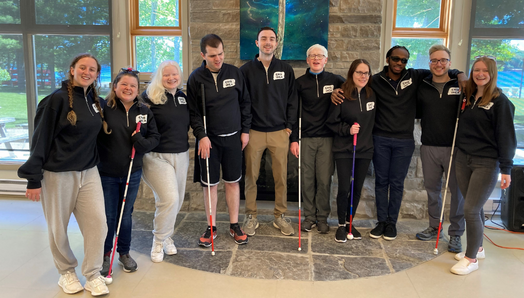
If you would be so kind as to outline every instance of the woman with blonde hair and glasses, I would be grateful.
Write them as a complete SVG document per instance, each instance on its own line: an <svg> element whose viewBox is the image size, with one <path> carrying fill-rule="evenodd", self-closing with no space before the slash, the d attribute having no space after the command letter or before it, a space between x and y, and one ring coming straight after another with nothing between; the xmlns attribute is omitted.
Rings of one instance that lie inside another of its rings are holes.
<svg viewBox="0 0 524 298"><path fill-rule="evenodd" d="M460 261L450 269L453 274L466 275L478 269L478 259L485 259L485 252L482 246L484 223L484 216L483 207L496 185L500 171L501 175L501 190L509 187L511 180L510 173L516 148L516 138L513 120L515 107L497 86L497 63L492 57L482 56L475 59L466 88L466 104L460 116L457 138L456 171L458 185L465 201L464 210L466 223L467 243L467 251L456 254L455 259Z"/></svg>
<svg viewBox="0 0 524 298"><path fill-rule="evenodd" d="M186 96L179 88L182 84L182 74L179 64L174 61L168 60L161 63L154 73L150 84L142 96L154 115L160 137L159 145L149 153L144 156L143 165L143 178L147 185L153 190L156 208L153 232L154 236L151 253L151 259L154 263L163 261L164 253L168 255L176 254L177 250L171 237L174 232L174 225L184 199L189 160L189 152L188 133L190 122Z"/></svg>

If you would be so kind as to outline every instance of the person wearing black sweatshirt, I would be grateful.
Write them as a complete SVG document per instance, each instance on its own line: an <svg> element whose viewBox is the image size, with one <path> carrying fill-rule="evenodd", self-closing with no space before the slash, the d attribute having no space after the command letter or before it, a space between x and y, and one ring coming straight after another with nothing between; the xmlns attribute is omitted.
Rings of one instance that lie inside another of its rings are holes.
<svg viewBox="0 0 524 298"><path fill-rule="evenodd" d="M467 244L466 251L456 254L455 259L459 261L451 269L452 274L465 275L478 269L478 260L486 257L482 246L484 225L484 216L483 207L493 191L498 179L499 171L501 175L500 187L503 191L510 186L511 180L510 175L517 144L514 123L515 108L511 101L503 94L501 89L497 87L497 63L491 56L481 56L476 59L472 66L469 80L466 89L466 105L460 116L457 137L456 175L458 184L465 200L464 209L467 231Z"/></svg>
<svg viewBox="0 0 524 298"><path fill-rule="evenodd" d="M376 110L375 125L373 130L374 150L373 163L375 171L375 196L378 222L375 228L371 230L369 237L376 239L381 237L387 240L394 240L397 236L396 226L403 196L404 183L415 147L413 134L416 111L416 92L423 79L432 73L427 69L406 69L406 65L409 59L409 52L407 48L398 45L390 48L386 55L387 64L379 74L374 74L372 88L376 96ZM450 71L450 78L459 77L459 81L465 81L465 75L457 70ZM333 92L332 100L336 101L337 92Z"/></svg>
<svg viewBox="0 0 524 298"><path fill-rule="evenodd" d="M150 152L144 155L143 162L143 180L152 189L155 199L156 210L153 222L153 232L154 236L152 245L151 258L152 262L163 262L164 254L173 255L178 253L172 237L177 216L183 204L189 163L189 152L188 133L190 121L186 95L179 88L182 84L182 72L177 62L168 60L161 63L155 72L147 89L142 95L145 102L150 105L150 109L153 113L160 137L159 145Z"/></svg>
<svg viewBox="0 0 524 298"><path fill-rule="evenodd" d="M35 128L31 146L31 155L18 171L18 176L28 180L26 197L34 201L41 201L48 228L50 249L57 269L61 275L58 284L65 293L72 294L85 290L76 276L75 268L78 264L69 244L67 228L73 213L83 234L85 253L81 272L86 278L85 288L94 296L108 294L109 291L101 274L103 255L103 245L107 230L102 187L97 167L99 157L96 144L97 135L105 123L97 91L98 85L96 80L100 73L101 67L95 57L90 54L80 54L74 58L70 65L69 80L62 82L62 87L40 101L35 119Z"/></svg>
<svg viewBox="0 0 524 298"><path fill-rule="evenodd" d="M98 166L104 193L105 207L108 231L104 246L104 261L101 275L107 276L110 269L112 245L119 219L121 219L117 248L119 255L119 264L123 266L124 272L133 272L137 270L137 264L129 254L131 241L132 221L132 214L141 179L143 155L157 146L160 138L153 114L138 95L139 81L138 72L131 69L122 69L113 81L111 90L106 99L106 106L103 110L108 128L100 132L98 138L98 148L100 156L100 162ZM136 151L131 171L129 171L130 157L133 147ZM119 217L127 183L127 189L125 205L121 217ZM137 122L141 123L140 131L136 132Z"/></svg>
<svg viewBox="0 0 524 298"><path fill-rule="evenodd" d="M187 85L191 124L197 142L195 152L195 166L194 182L200 182L203 189L206 214L209 214L209 203L211 199L212 218L213 222L208 222L208 227L199 239L199 246L208 247L212 245L211 234L213 239L217 237L216 220L217 191L220 178L220 171L222 167L222 178L225 183L225 195L229 212L230 224L229 234L234 238L235 243L240 245L248 242L247 236L239 226L238 219L240 200L240 189L239 182L242 177L242 153L249 140L249 131L251 123L251 111L250 100L243 76L239 69L232 65L223 63L224 59L223 41L218 35L208 34L202 38L200 44L203 61L201 66L193 71L189 77ZM208 180L206 158L209 164L209 182ZM207 123L202 122L205 114ZM204 100L201 93L205 95Z"/></svg>
<svg viewBox="0 0 524 298"><path fill-rule="evenodd" d="M296 79L296 84L300 110L298 113L301 118L301 149L298 143L298 120L293 129L290 148L292 154L298 158L301 153L301 165L302 173L301 185L304 215L305 218L301 226L302 230L309 232L315 225L320 233L326 233L330 230L327 220L331 210L330 203L330 191L331 181L334 170L334 165L332 149L333 133L325 124L331 103L330 97L333 90L340 87L344 81L342 77L323 70L328 58L328 51L323 45L315 44L306 51L308 67L305 74Z"/></svg>
<svg viewBox="0 0 524 298"><path fill-rule="evenodd" d="M448 183L451 193L449 220L451 224L448 229L449 240L448 245L448 251L457 253L462 251L461 238L465 230L464 211L463 212L464 200L456 182L455 167L455 161L452 157L451 151L454 137L458 109L461 102L461 94L457 79L450 79L448 72L451 64L450 50L442 45L434 45L429 50L430 61L429 66L432 74L424 79L417 90L417 118L421 118L421 126L422 132L420 154L424 179L424 185L427 193L428 203L429 227L423 231L416 234L417 239L428 241L436 238L439 232L440 215L442 206L441 192L443 174L449 178Z"/></svg>
<svg viewBox="0 0 524 298"><path fill-rule="evenodd" d="M371 88L372 78L370 63L363 59L356 59L350 66L345 83L341 86L344 93L351 95L340 105L331 104L329 117L326 124L335 134L333 145L333 152L336 164L339 184L337 198L338 228L335 235L335 241L342 243L349 239L349 225L350 217L355 215L360 199L362 189L373 153L373 141L372 134L375 118L375 95ZM360 232L352 224L351 233L356 240L362 239ZM354 135L357 135L357 144L355 153L353 143ZM353 207L351 207L351 196L353 201ZM353 166L354 164L354 176L352 176ZM352 179L354 184L351 190ZM355 159L353 162L353 154L355 154Z"/></svg>
<svg viewBox="0 0 524 298"><path fill-rule="evenodd" d="M260 164L263 152L266 148L271 155L273 175L275 183L275 205L273 226L278 229L285 235L294 235L294 230L289 221L284 216L287 211L287 161L290 135L297 119L297 108L298 102L296 93L294 71L288 64L274 57L274 52L277 46L277 36L273 28L263 27L258 31L256 44L260 51L254 59L243 65L240 69L244 75L251 100L252 121L249 142L244 152L246 168L245 181L245 205L246 219L242 228L249 236L253 236L258 227L256 197L257 199L257 187L256 182L259 176Z"/></svg>

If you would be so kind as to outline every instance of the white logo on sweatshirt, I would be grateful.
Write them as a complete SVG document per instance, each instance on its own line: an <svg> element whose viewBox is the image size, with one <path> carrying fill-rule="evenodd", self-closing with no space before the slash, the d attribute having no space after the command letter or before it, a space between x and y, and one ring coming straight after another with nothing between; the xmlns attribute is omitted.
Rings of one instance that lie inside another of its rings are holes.
<svg viewBox="0 0 524 298"><path fill-rule="evenodd" d="M401 85L401 89L404 89L409 86L412 85L412 79L410 78L409 80L405 80L400 83Z"/></svg>
<svg viewBox="0 0 524 298"><path fill-rule="evenodd" d="M460 88L458 87L450 87L449 92L448 90L448 95L460 95Z"/></svg>
<svg viewBox="0 0 524 298"><path fill-rule="evenodd" d="M235 85L235 79L227 79L223 81L223 88L225 88L234 87Z"/></svg>
<svg viewBox="0 0 524 298"><path fill-rule="evenodd" d="M493 102L489 102L488 104L481 106L478 107L483 109L487 110L491 110L489 109L494 105Z"/></svg>
<svg viewBox="0 0 524 298"><path fill-rule="evenodd" d="M179 97L177 98L179 103L182 104L187 104L186 101L187 100L183 97Z"/></svg>
<svg viewBox="0 0 524 298"><path fill-rule="evenodd" d="M273 80L281 80L285 78L285 73L281 71L279 72L275 72L273 78Z"/></svg>
<svg viewBox="0 0 524 298"><path fill-rule="evenodd" d="M141 122L142 124L146 124L147 122L147 114L145 115L140 115L140 114L136 116L136 123Z"/></svg>
<svg viewBox="0 0 524 298"><path fill-rule="evenodd" d="M375 102L368 102L366 105L366 111L370 111L374 109L375 107Z"/></svg>
<svg viewBox="0 0 524 298"><path fill-rule="evenodd" d="M94 111L97 113L99 113L99 111L97 107L96 108L96 104L93 104L92 106Z"/></svg>
<svg viewBox="0 0 524 298"><path fill-rule="evenodd" d="M330 93L332 93L334 89L334 85L327 85L323 87L323 94Z"/></svg>

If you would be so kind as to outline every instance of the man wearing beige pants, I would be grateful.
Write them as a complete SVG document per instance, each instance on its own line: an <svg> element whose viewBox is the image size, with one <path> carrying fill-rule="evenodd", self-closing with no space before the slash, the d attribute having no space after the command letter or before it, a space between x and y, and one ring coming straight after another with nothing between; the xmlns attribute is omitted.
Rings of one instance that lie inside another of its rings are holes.
<svg viewBox="0 0 524 298"><path fill-rule="evenodd" d="M273 176L275 183L275 205L274 214L275 218L273 225L285 235L294 235L294 230L289 220L284 217L287 210L287 160L291 130L297 119L297 108L298 102L295 87L295 79L292 67L273 56L277 43L277 37L275 31L269 27L264 27L258 33L256 42L259 52L254 59L248 62L240 68L245 78L251 98L252 121L249 142L244 151L246 167L245 184L245 204L246 220L243 227L244 232L252 237L258 227L256 198L257 194L257 187L256 182L259 176L260 162L264 150L268 149L271 156Z"/></svg>

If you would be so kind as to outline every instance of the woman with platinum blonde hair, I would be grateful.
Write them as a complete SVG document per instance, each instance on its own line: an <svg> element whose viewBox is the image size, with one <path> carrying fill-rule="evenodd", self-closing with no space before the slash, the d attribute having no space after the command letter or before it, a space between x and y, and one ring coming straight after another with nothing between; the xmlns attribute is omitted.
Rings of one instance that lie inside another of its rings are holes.
<svg viewBox="0 0 524 298"><path fill-rule="evenodd" d="M144 156L143 163L143 178L147 185L153 190L156 207L153 232L154 236L151 253L151 261L156 262L162 262L164 254L171 255L177 254L177 250L171 237L174 231L175 222L182 205L185 193L186 181L189 163L189 152L188 133L190 122L186 96L179 88L182 83L182 74L179 64L174 61L168 60L161 63L154 73L150 84L142 96L145 102L149 104L155 118L158 130L161 135L159 145L149 153Z"/></svg>

